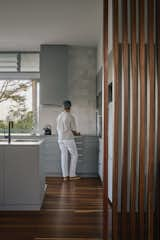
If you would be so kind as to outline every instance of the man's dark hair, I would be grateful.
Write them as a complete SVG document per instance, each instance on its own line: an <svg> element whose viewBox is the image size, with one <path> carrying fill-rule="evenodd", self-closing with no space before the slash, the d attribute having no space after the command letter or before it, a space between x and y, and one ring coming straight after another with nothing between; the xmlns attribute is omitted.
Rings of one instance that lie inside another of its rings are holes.
<svg viewBox="0 0 160 240"><path fill-rule="evenodd" d="M65 109L70 109L72 105L71 102L72 101L67 100L66 99L63 103Z"/></svg>

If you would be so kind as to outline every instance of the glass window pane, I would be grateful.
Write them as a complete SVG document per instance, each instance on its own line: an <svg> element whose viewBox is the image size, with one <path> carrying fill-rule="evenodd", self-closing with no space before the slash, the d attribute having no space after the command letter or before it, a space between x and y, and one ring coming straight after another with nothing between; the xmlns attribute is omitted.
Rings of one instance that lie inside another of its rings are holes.
<svg viewBox="0 0 160 240"><path fill-rule="evenodd" d="M37 85L35 81L27 80L0 80L0 130L0 134L6 132L8 128L8 120L10 120L14 121L14 128L12 129L12 133L31 133L36 132L37 116Z"/></svg>
<svg viewBox="0 0 160 240"><path fill-rule="evenodd" d="M23 72L39 72L39 53L31 53L33 54L27 53L22 53L21 56L21 64L20 71Z"/></svg>
<svg viewBox="0 0 160 240"><path fill-rule="evenodd" d="M17 72L17 54L15 53L0 53L0 72Z"/></svg>

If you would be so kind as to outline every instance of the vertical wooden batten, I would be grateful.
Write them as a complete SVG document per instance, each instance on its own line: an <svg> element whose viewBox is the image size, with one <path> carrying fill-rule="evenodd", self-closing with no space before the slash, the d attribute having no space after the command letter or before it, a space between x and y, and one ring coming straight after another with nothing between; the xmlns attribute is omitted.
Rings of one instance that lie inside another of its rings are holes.
<svg viewBox="0 0 160 240"><path fill-rule="evenodd" d="M103 32L104 39L103 37L104 43L104 111L103 109L104 113L104 170L103 174L104 180L104 204L106 205L103 207L107 209L108 203L108 163L108 1L106 0L104 0L104 34Z"/></svg>
<svg viewBox="0 0 160 240"><path fill-rule="evenodd" d="M156 9L156 20L157 44L157 75L158 93L158 130L157 149L157 182L156 180L157 184L156 188L157 190L157 207L156 211L157 219L158 220L157 223L157 239L159 239L160 237L160 201L160 1L158 0L157 0Z"/></svg>
<svg viewBox="0 0 160 240"><path fill-rule="evenodd" d="M149 113L150 111L149 122L149 154L148 175L148 240L153 240L154 236L153 226L154 222L153 220L154 218L154 167L154 160L155 132L155 82L154 55L154 1L152 0L148 0L148 17L149 21L148 26L148 41L149 61L149 72L150 92L150 106Z"/></svg>
<svg viewBox="0 0 160 240"><path fill-rule="evenodd" d="M108 0L104 0L103 5L103 43L104 49L103 47L104 65L104 107L103 111L104 115L104 135L103 154L103 160L104 164L103 173L103 182L104 186L103 203L104 215L103 222L104 220L103 229L103 239L108 239L108 193Z"/></svg>
<svg viewBox="0 0 160 240"><path fill-rule="evenodd" d="M131 0L131 73L132 79L131 83L132 91L132 129L132 138L131 159L131 199L130 203L131 209L130 208L131 224L131 229L132 231L131 238L134 239L136 238L136 187L136 177L137 157L137 150L138 130L138 81L137 60L137 54L136 33L136 2L135 0Z"/></svg>
<svg viewBox="0 0 160 240"><path fill-rule="evenodd" d="M139 164L139 217L140 235L140 239L143 240L144 238L144 205L145 185L145 178L144 174L145 164L145 136L146 138L145 131L145 117L146 119L145 110L145 91L146 87L145 78L145 33L144 18L145 4L144 0L139 1L139 21L140 25L139 30L139 47L140 45L139 54L139 61L140 67L139 65L140 77L140 143Z"/></svg>
<svg viewBox="0 0 160 240"><path fill-rule="evenodd" d="M113 192L112 190L113 196L113 203L112 218L113 216L112 222L112 226L113 226L112 230L113 240L119 239L118 238L118 135L119 115L119 58L118 39L118 0L113 0L113 14L114 18L113 23L113 47L114 67L114 83L113 81L114 87L114 131L113 160Z"/></svg>
<svg viewBox="0 0 160 240"><path fill-rule="evenodd" d="M123 67L122 65L123 71L123 76L124 102L124 112L123 110L124 117L123 138L123 142L122 163L122 192L121 197L122 201L122 239L127 239L127 202L128 174L128 129L129 109L129 101L128 94L129 96L128 87L129 86L128 81L129 66L128 61L129 60L128 53L128 20L127 22L128 16L128 0L123 0L122 3L123 8L122 13L122 29L123 27L122 33L123 37L122 38L122 61Z"/></svg>

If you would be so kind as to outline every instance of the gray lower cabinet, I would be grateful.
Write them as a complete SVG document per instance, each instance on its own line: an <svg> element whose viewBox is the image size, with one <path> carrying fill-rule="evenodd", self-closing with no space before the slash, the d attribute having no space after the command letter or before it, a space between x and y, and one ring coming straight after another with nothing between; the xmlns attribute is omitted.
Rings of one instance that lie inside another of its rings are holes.
<svg viewBox="0 0 160 240"><path fill-rule="evenodd" d="M44 161L43 154L41 157L41 153L44 153L43 147L44 145L42 141L40 141L37 143L22 143L0 144L0 210L40 210L45 192L45 186Z"/></svg>
<svg viewBox="0 0 160 240"><path fill-rule="evenodd" d="M77 171L79 175L84 176L93 176L93 177L98 175L98 141L97 137L91 136L86 136L79 138L76 139L76 144L81 138L82 146L82 154L81 158L79 155L79 160L77 166ZM81 155L81 153L78 149L78 154ZM76 147L78 148L78 146Z"/></svg>
<svg viewBox="0 0 160 240"><path fill-rule="evenodd" d="M0 170L0 205L3 201L3 185L4 173L3 168L4 160L3 156L4 152L2 148L0 146L0 167L1 165Z"/></svg>
<svg viewBox="0 0 160 240"><path fill-rule="evenodd" d="M60 156L60 152L59 147L57 141L57 139L58 138L50 136L52 137L46 137L45 142L45 172L47 176L60 176L61 172Z"/></svg>
<svg viewBox="0 0 160 240"><path fill-rule="evenodd" d="M34 160L37 159L37 149L34 147L28 147L27 145L27 151L24 150L24 146L23 148L8 147L7 151L5 151L5 181L4 185L5 193L5 203L8 204L26 204L29 202L31 193L30 192L31 187L35 188L33 189L38 189L38 181L36 182L32 176L38 175L38 170L36 166L37 162ZM39 200L38 191L33 191L32 194L32 204L35 203L39 202ZM32 155L28 154L28 158L24 157L24 153L28 153L26 152L32 152ZM17 156L21 156L21 160L17 157ZM23 185L22 182L22 178L23 180Z"/></svg>
<svg viewBox="0 0 160 240"><path fill-rule="evenodd" d="M83 177L97 177L98 175L98 138L95 136L80 136L75 139L77 147L78 153L77 174ZM62 176L61 167L61 161L60 163L61 156L59 147L57 141L57 137L55 136L47 136L45 140L45 171L47 176Z"/></svg>

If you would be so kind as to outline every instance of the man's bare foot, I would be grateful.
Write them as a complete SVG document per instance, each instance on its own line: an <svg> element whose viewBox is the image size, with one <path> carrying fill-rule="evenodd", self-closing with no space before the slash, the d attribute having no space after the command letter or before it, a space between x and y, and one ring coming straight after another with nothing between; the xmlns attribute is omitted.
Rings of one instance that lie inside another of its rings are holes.
<svg viewBox="0 0 160 240"><path fill-rule="evenodd" d="M66 181L68 180L68 177L63 177L63 180Z"/></svg>
<svg viewBox="0 0 160 240"><path fill-rule="evenodd" d="M75 177L71 177L68 179L73 180L79 180L81 178L78 176L73 176Z"/></svg>

